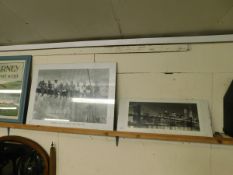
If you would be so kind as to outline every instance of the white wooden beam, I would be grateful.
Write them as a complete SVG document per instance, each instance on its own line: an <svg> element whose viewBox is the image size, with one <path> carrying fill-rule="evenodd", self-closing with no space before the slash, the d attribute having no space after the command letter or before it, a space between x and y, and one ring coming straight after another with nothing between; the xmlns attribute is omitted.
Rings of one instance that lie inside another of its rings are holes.
<svg viewBox="0 0 233 175"><path fill-rule="evenodd" d="M125 39L103 40L80 41L72 42L55 43L35 44L16 45L6 46L0 46L0 51L13 51L32 50L51 49L72 48L92 47L111 46L124 46L141 45L145 45L166 44L178 44L199 43L210 43L229 42L233 42L233 34L229 34L225 35L218 35L198 36L194 36L172 37L167 37L149 38L145 38Z"/></svg>

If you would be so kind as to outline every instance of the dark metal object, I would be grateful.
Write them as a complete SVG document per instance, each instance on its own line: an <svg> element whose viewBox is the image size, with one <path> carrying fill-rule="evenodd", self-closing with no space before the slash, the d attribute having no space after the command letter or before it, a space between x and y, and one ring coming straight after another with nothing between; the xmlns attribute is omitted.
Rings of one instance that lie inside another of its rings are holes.
<svg viewBox="0 0 233 175"><path fill-rule="evenodd" d="M0 175L48 175L49 163L49 157L45 150L39 145L35 142L31 140L22 137L16 136L3 136L5 137L0 137Z"/></svg>
<svg viewBox="0 0 233 175"><path fill-rule="evenodd" d="M232 81L224 97L224 126L223 130L225 134L229 135L229 136L233 137L233 81Z"/></svg>
<svg viewBox="0 0 233 175"><path fill-rule="evenodd" d="M50 158L49 171L49 175L56 175L56 150L54 146L54 143L52 142L50 150Z"/></svg>

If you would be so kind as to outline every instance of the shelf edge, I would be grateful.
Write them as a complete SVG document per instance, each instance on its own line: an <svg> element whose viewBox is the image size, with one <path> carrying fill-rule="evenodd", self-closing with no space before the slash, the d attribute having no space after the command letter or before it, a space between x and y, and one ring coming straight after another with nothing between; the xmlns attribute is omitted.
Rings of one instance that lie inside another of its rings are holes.
<svg viewBox="0 0 233 175"><path fill-rule="evenodd" d="M167 141L188 142L214 144L233 145L233 138L225 138L220 136L212 137L195 136L179 135L160 134L148 133L141 133L131 132L117 131L103 130L89 129L73 128L57 127L51 126L31 125L22 124L10 123L1 123L0 121L0 127L3 128L23 129L27 130L31 130L49 132L55 132L62 133L75 134L90 135L101 136L120 137L125 138L146 139L152 139L166 141Z"/></svg>

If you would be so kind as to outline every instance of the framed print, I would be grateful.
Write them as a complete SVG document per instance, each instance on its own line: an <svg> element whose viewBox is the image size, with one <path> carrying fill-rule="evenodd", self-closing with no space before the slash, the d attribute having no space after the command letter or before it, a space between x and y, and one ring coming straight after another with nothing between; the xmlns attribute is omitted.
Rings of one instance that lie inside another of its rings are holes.
<svg viewBox="0 0 233 175"><path fill-rule="evenodd" d="M30 70L31 64L31 56L1 56L0 59L0 122L5 122L22 123L25 121L26 109L26 103L28 91L29 77Z"/></svg>
<svg viewBox="0 0 233 175"><path fill-rule="evenodd" d="M116 64L109 63L93 63L87 64L40 65L36 66L33 73L33 77L31 91L27 120L27 124L45 125L65 127L72 127L94 129L113 130L114 111L115 99Z"/></svg>
<svg viewBox="0 0 233 175"><path fill-rule="evenodd" d="M183 135L204 136L211 137L213 136L211 126L209 110L207 101L195 100L172 100L138 99L124 99L120 101L119 105L118 122L117 129L120 131L127 131L136 132L153 133L166 134Z"/></svg>

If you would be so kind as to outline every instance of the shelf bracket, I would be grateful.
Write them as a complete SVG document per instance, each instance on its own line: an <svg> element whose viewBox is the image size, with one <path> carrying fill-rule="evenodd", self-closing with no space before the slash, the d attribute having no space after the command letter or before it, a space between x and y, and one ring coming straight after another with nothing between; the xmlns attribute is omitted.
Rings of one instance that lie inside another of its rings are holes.
<svg viewBox="0 0 233 175"><path fill-rule="evenodd" d="M114 137L116 138L116 145L118 148L119 142L119 136Z"/></svg>
<svg viewBox="0 0 233 175"><path fill-rule="evenodd" d="M7 135L10 136L10 127L7 127Z"/></svg>

